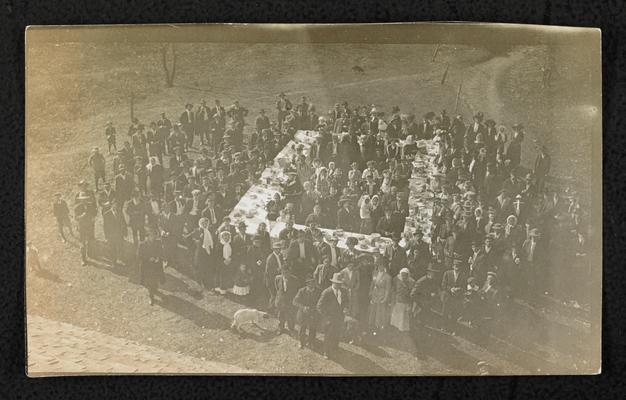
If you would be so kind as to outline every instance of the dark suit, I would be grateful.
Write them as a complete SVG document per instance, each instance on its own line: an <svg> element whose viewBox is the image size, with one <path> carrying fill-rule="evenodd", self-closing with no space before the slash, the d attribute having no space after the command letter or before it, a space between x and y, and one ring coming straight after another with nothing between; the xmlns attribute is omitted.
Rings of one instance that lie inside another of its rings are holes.
<svg viewBox="0 0 626 400"><path fill-rule="evenodd" d="M300 250L300 245L298 240L294 240L289 246L287 254L287 262L294 268L293 273L301 279L305 279L307 275L311 275L316 264L318 255L314 247L309 240L305 240L304 245L304 258L301 257Z"/></svg>
<svg viewBox="0 0 626 400"><path fill-rule="evenodd" d="M467 274L458 269L456 280L455 278L453 270L449 270L444 273L442 281L442 299L443 307L442 312L445 318L454 322L460 314L462 306L463 294L467 281Z"/></svg>
<svg viewBox="0 0 626 400"><path fill-rule="evenodd" d="M275 305L278 313L279 325L280 329L284 329L286 323L291 331L295 328L295 315L293 307L293 300L300 286L300 281L297 277L290 273L284 273L275 277L274 283L276 291Z"/></svg>
<svg viewBox="0 0 626 400"><path fill-rule="evenodd" d="M185 134L186 138L186 143L188 147L191 147L193 143L194 132L195 128L195 122L196 116L191 109L188 113L186 109L181 115L180 118L180 122L182 126L182 129Z"/></svg>
<svg viewBox="0 0 626 400"><path fill-rule="evenodd" d="M348 293L343 289L338 289L341 294L341 302L339 302L332 286L323 291L317 304L317 309L322 319L322 325L324 328L325 337L324 344L324 352L330 356L332 352L337 349L344 325L344 310L348 310L349 297Z"/></svg>
<svg viewBox="0 0 626 400"><path fill-rule="evenodd" d="M316 308L320 295L320 290L317 288L302 287L297 293L292 304L298 308L296 319L300 325L299 338L302 345L306 344L306 331L308 328L308 343L312 345L315 340L319 315Z"/></svg>

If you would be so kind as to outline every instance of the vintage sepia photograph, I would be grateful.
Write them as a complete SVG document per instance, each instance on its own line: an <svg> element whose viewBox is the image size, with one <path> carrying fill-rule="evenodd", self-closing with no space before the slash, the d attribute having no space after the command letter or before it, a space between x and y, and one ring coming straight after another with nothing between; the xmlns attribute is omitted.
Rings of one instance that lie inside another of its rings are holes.
<svg viewBox="0 0 626 400"><path fill-rule="evenodd" d="M380 375L585 375L601 373L602 281L602 97L601 34L599 29L476 23L318 25L256 24L61 26L33 26L26 29L26 166L25 183L27 376L131 374Z"/></svg>

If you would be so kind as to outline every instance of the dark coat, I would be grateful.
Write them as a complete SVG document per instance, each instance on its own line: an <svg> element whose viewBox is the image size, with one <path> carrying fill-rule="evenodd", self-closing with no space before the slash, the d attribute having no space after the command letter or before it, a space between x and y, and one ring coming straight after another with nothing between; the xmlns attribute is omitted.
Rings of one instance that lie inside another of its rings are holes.
<svg viewBox="0 0 626 400"><path fill-rule="evenodd" d="M297 307L298 309L296 317L298 322L302 324L304 322L315 322L318 320L319 316L318 312L316 308L321 292L318 288L312 288L304 287L299 289L293 300L293 305Z"/></svg>
<svg viewBox="0 0 626 400"><path fill-rule="evenodd" d="M317 310L325 322L338 326L342 326L344 319L344 310L348 310L349 300L349 293L344 289L340 289L341 293L341 304L338 302L332 287L327 287L321 294L317 304Z"/></svg>
<svg viewBox="0 0 626 400"><path fill-rule="evenodd" d="M276 293L275 305L278 310L288 310L293 304L293 300L301 285L299 279L291 273L287 274L282 274L278 275L274 278L274 282Z"/></svg>

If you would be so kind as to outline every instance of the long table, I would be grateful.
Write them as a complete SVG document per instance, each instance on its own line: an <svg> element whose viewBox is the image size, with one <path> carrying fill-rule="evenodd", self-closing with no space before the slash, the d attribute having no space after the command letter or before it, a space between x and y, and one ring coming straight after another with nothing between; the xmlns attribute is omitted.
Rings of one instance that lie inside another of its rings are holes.
<svg viewBox="0 0 626 400"><path fill-rule="evenodd" d="M280 183L286 179L282 171L282 165L295 154L299 144L307 155L318 135L317 131L298 131L293 138L276 156L273 163L264 170L259 181L250 187L231 212L230 216L231 224L235 225L244 220L247 226L247 233L252 235L256 233L260 223L266 223L271 238L276 239L285 226L282 222L268 221L266 206L276 193L281 193ZM408 233L420 229L424 234L424 240L430 242L430 230L433 205L433 199L429 191L422 191L423 185L427 185L429 177L435 172L436 168L432 162L436 148L435 144L430 141L420 141L418 147L426 148L426 155L418 151L413 162L413 169L409 183L409 209L419 210L415 218L409 215L405 224L404 232ZM347 238L354 237L359 241L356 249L362 252L371 253L384 252L385 247L391 244L391 239L382 237L375 240L375 236L351 232L345 232L338 238L338 247L347 249L346 242ZM336 229L320 228L325 237L335 235ZM294 227L301 230L307 227L295 223ZM399 245L405 244L403 238Z"/></svg>

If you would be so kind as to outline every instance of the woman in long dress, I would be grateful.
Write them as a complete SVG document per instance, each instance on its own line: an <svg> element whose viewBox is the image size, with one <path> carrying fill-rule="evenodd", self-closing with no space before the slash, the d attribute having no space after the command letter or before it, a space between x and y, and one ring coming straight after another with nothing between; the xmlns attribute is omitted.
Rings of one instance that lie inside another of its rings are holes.
<svg viewBox="0 0 626 400"><path fill-rule="evenodd" d="M395 327L402 332L408 332L410 329L411 305L410 292L414 285L414 281L410 276L409 268L402 268L397 276L393 279L393 292L392 296L393 302L393 308L391 314L391 325Z"/></svg>
<svg viewBox="0 0 626 400"><path fill-rule="evenodd" d="M387 326L389 322L389 304L392 285L392 281L391 277L387 271L386 265L379 259L376 264L376 268L373 274L370 290L370 305L369 324L373 335L376 335L379 330L384 330Z"/></svg>

